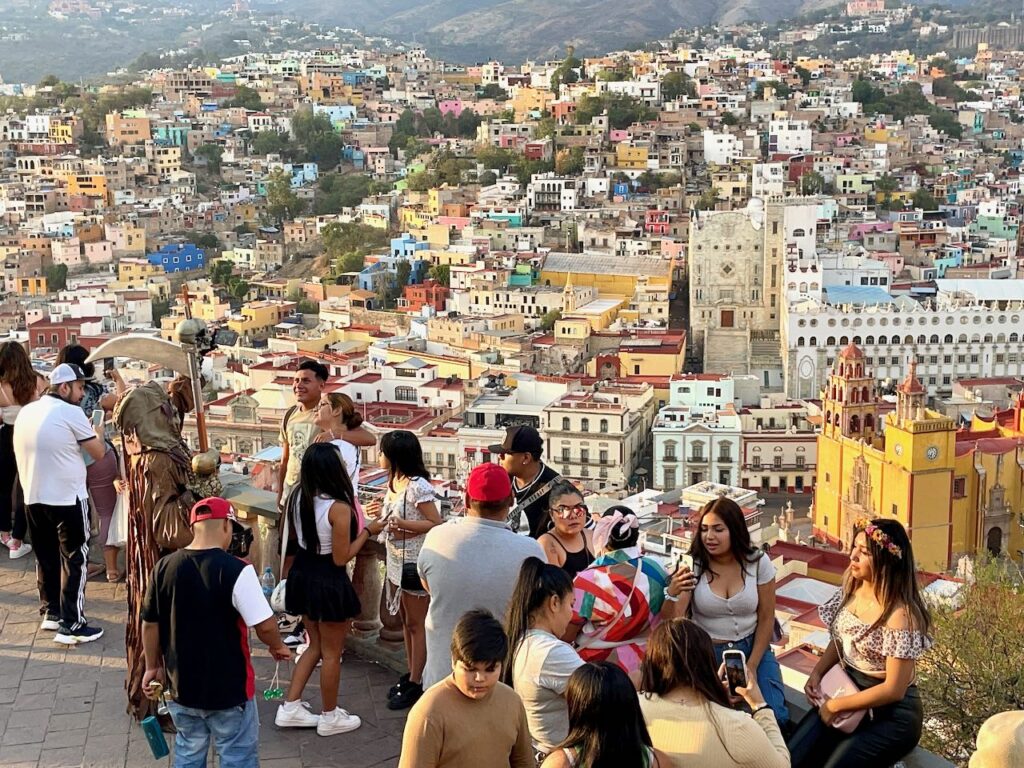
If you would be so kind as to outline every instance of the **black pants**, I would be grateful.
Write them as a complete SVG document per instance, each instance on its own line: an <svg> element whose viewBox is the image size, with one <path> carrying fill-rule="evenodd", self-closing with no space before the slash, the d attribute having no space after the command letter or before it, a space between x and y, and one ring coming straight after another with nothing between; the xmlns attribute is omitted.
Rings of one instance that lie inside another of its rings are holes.
<svg viewBox="0 0 1024 768"><path fill-rule="evenodd" d="M812 709L800 722L788 743L792 768L886 768L909 754L919 743L923 722L923 706L916 686L911 685L901 701L873 710L873 717L867 714L853 734L846 734L823 723L816 709ZM877 685L880 681L853 670L847 671L861 689Z"/></svg>
<svg viewBox="0 0 1024 768"><path fill-rule="evenodd" d="M13 425L3 424L0 428L0 531L9 532L15 540L24 540L26 531L26 516L20 486L16 479L18 475L13 446Z"/></svg>
<svg viewBox="0 0 1024 768"><path fill-rule="evenodd" d="M63 627L74 631L87 623L84 611L89 528L88 502L80 498L77 504L66 506L39 504L27 505L28 523L36 558L37 582L41 604L40 615L58 616Z"/></svg>

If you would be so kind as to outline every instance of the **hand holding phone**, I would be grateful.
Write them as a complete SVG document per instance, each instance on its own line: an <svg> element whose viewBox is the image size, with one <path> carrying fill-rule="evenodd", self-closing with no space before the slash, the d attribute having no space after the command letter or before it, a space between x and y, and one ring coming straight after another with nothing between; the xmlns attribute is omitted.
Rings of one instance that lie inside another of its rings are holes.
<svg viewBox="0 0 1024 768"><path fill-rule="evenodd" d="M92 413L92 423L94 427L99 427L103 425L104 419L104 411L101 409L95 409Z"/></svg>
<svg viewBox="0 0 1024 768"><path fill-rule="evenodd" d="M692 572L693 568L693 559L692 555L682 552L678 550L674 550L670 563L669 574L672 575L676 573L682 568L686 568Z"/></svg>
<svg viewBox="0 0 1024 768"><path fill-rule="evenodd" d="M747 680L746 657L744 651L733 649L723 652L723 663L725 675L725 680L730 696L739 697L736 688L747 688Z"/></svg>

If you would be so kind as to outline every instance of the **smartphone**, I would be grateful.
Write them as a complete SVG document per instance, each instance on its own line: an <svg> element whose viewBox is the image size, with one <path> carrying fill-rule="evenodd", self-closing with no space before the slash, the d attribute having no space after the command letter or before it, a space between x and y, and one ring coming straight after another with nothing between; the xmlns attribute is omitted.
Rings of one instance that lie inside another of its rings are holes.
<svg viewBox="0 0 1024 768"><path fill-rule="evenodd" d="M675 550L673 553L670 563L670 567L669 571L670 575L674 574L684 567L688 568L692 573L693 567L693 559L692 555Z"/></svg>
<svg viewBox="0 0 1024 768"><path fill-rule="evenodd" d="M726 681L730 694L736 696L736 687L746 687L747 683L746 674L746 657L744 652L739 650L726 650L723 654L723 662L725 667Z"/></svg>
<svg viewBox="0 0 1024 768"><path fill-rule="evenodd" d="M104 411L101 409L95 409L92 413L92 424L97 427L102 425L104 420Z"/></svg>
<svg viewBox="0 0 1024 768"><path fill-rule="evenodd" d="M104 358L103 363L103 369L104 373L108 373L114 369L115 362L114 358Z"/></svg>

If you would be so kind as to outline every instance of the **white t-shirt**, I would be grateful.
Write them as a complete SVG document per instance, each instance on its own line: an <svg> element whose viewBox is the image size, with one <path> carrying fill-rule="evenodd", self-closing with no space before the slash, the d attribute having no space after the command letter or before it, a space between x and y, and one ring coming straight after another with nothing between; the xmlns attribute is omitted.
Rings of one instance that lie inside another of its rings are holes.
<svg viewBox="0 0 1024 768"><path fill-rule="evenodd" d="M87 497L86 468L80 448L81 443L98 439L91 424L80 407L66 402L55 396L46 395L22 408L15 422L13 439L16 459L26 504L45 504L55 506L70 506Z"/></svg>
<svg viewBox="0 0 1024 768"><path fill-rule="evenodd" d="M757 626L757 612L759 601L758 586L775 581L775 569L767 555L761 555L755 563L748 563L744 570L744 588L730 598L724 598L715 594L708 583L708 572L701 573L691 599L693 621L702 628L716 641L739 641L754 633Z"/></svg>
<svg viewBox="0 0 1024 768"><path fill-rule="evenodd" d="M263 592L259 579L253 566L250 564L241 571L233 586L232 595L232 605L240 615L247 626L252 627L273 616L273 612Z"/></svg>
<svg viewBox="0 0 1024 768"><path fill-rule="evenodd" d="M521 698L526 710L530 733L535 747L542 752L548 753L568 735L569 722L566 702L564 696L570 674L585 663L573 647L545 631L529 630L519 646L513 662L513 687Z"/></svg>

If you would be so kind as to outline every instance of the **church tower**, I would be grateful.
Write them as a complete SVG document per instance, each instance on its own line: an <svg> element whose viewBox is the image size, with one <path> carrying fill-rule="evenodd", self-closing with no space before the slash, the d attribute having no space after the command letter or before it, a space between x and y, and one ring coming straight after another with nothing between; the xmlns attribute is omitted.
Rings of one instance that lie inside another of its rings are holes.
<svg viewBox="0 0 1024 768"><path fill-rule="evenodd" d="M903 426L909 422L915 420L923 421L925 417L925 406L926 390L916 375L916 359L912 359L909 366L909 370L905 379L897 388L897 398L896 421L898 425Z"/></svg>
<svg viewBox="0 0 1024 768"><path fill-rule="evenodd" d="M873 443L878 431L878 413L875 391L875 381L867 369L863 352L855 344L851 343L839 353L830 373L823 396L823 435L833 439L844 437Z"/></svg>
<svg viewBox="0 0 1024 768"><path fill-rule="evenodd" d="M576 295L573 284L571 271L567 275L566 282L563 291L563 314L568 314L576 311L577 307Z"/></svg>

